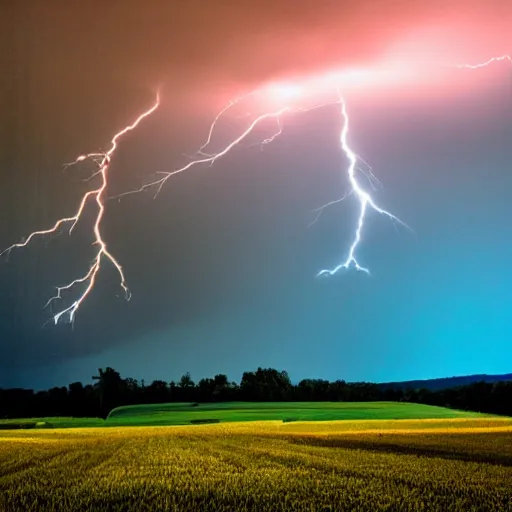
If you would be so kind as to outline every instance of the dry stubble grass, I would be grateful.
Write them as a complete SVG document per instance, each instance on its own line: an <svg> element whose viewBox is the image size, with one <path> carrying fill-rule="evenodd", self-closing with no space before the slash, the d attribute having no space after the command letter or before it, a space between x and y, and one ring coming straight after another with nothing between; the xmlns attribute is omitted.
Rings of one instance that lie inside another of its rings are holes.
<svg viewBox="0 0 512 512"><path fill-rule="evenodd" d="M512 511L512 421L482 418L478 420L420 420L301 423L262 422L186 427L149 427L2 432L0 436L0 508L7 511L158 510L183 511L320 511L335 510L368 511L390 510L397 511Z"/></svg>

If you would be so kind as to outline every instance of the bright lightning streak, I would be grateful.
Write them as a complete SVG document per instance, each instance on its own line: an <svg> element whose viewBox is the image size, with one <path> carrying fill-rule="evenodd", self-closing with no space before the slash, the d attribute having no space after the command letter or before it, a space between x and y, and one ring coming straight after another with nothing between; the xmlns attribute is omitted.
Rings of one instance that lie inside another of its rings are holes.
<svg viewBox="0 0 512 512"><path fill-rule="evenodd" d="M466 68L467 69L477 69L481 68L486 67L493 63L508 60L512 65L512 57L509 55L502 55L504 56L490 58L490 59L485 62L473 65L466 64L458 65L454 66L457 68L462 69Z"/></svg>
<svg viewBox="0 0 512 512"><path fill-rule="evenodd" d="M406 227L409 227L395 216L389 212L379 207L367 192L363 190L356 178L356 167L358 158L356 154L350 147L348 143L349 121L349 117L347 112L346 103L340 94L340 100L342 108L342 115L344 122L340 137L340 143L343 151L348 159L350 164L347 170L352 193L354 193L358 200L360 205L360 211L357 223L354 239L350 247L346 260L330 270L326 269L320 271L316 276L327 275L333 275L343 268L348 268L353 265L358 271L362 271L369 274L369 269L360 265L357 260L355 254L357 248L361 240L362 231L368 206L377 212L401 224Z"/></svg>
<svg viewBox="0 0 512 512"><path fill-rule="evenodd" d="M259 143L263 145L273 142L283 131L281 118L285 113L298 112L303 113L329 105L333 105L333 102L320 103L309 107L294 107L286 106L274 112L269 112L262 114L254 119L246 130L231 142L222 150L216 153L210 154L204 152L204 150L210 143L216 127L222 116L230 109L244 99L257 93L266 91L277 92L281 95L294 96L298 96L301 89L289 86L283 87L271 86L263 89L258 89L229 102L216 116L211 124L206 142L200 147L196 153L204 157L200 158L191 161L182 167L169 172L159 172L164 176L157 180L147 183L136 189L116 195L112 198L120 199L126 196L142 192L153 187L158 187L154 197L156 198L164 185L170 177L183 172L197 165L204 164L208 164L212 165L220 158L224 156L251 134L256 127L263 121L269 119L275 119L278 127L277 131L269 137Z"/></svg>
<svg viewBox="0 0 512 512"><path fill-rule="evenodd" d="M89 269L86 274L63 286L57 287L57 293L47 302L46 306L58 299L62 299L61 292L73 289L76 285L86 283L86 288L73 303L53 316L53 320L56 325L64 315L69 315L69 322L73 322L77 311L94 287L103 259L110 261L116 269L120 279L120 285L129 301L130 294L122 267L109 250L101 232L101 224L105 211L104 197L108 184L108 175L111 159L117 148L119 140L127 133L135 129L140 123L144 119L154 112L158 108L160 101L158 93L155 103L147 110L137 117L135 121L114 135L111 141L110 149L104 153L92 153L81 155L74 161L64 165L67 167L75 165L86 160L92 160L99 168L91 177L101 176L101 181L98 187L85 193L74 216L59 219L51 228L31 233L25 241L21 243L14 244L1 252L0 256L17 248L25 247L36 237L43 236L56 233L60 227L66 224L70 224L69 235L81 218L89 199L94 198L98 208L93 227L94 241L93 245L98 246L98 250Z"/></svg>
<svg viewBox="0 0 512 512"><path fill-rule="evenodd" d="M216 116L210 127L207 139L203 145L198 149L197 154L209 157L214 156L208 154L203 151L210 143L216 126L219 121L227 112L229 110L234 107L239 103L250 96L256 93L258 91L253 91L249 93L238 97L228 102L228 103Z"/></svg>
<svg viewBox="0 0 512 512"><path fill-rule="evenodd" d="M241 135L240 135L219 152L209 156L194 160L182 167L173 171L167 172L162 172L163 177L152 182L146 184L134 190L120 194L115 197L120 198L125 196L141 192L152 187L157 187L156 197L159 193L164 185L170 177L183 172L194 166L201 164L213 164L218 159L224 156L248 136L258 124L267 119L278 118L287 112L291 111L291 107L285 107L277 111L263 114L257 117ZM214 126L218 119L218 115L212 126ZM214 130L211 128L210 133Z"/></svg>
<svg viewBox="0 0 512 512"><path fill-rule="evenodd" d="M222 108L216 116L211 124L206 141L198 150L196 154L208 157L214 157L214 155L204 152L204 150L211 142L212 137L216 127L221 118L231 109L238 105L242 101L259 93L267 93L279 97L284 100L288 100L300 96L302 89L298 86L294 84L281 85L277 84L271 84L259 89L256 89L246 94L241 95L234 99L229 101L226 106ZM261 142L261 144L267 144L271 142L282 133L282 128L279 117L277 115L276 120L278 126L278 130L275 134ZM318 106L312 107L317 108Z"/></svg>
<svg viewBox="0 0 512 512"><path fill-rule="evenodd" d="M282 132L283 128L279 117L276 117L276 121L278 129L277 130L274 134L269 137L265 139L261 142L261 145L264 145L272 143L276 138L282 134Z"/></svg>
<svg viewBox="0 0 512 512"><path fill-rule="evenodd" d="M373 181L379 182L372 172L372 168L363 160L349 147L347 139L349 127L349 119L346 107L346 104L340 94L344 124L341 134L340 140L342 149L350 163L347 171L351 188L351 193L355 193L360 205L360 211L353 241L350 247L348 255L346 259L331 270L325 269L320 271L316 276L327 275L333 275L343 268L347 269L351 266L355 267L358 271L362 271L369 274L369 269L360 265L355 256L355 252L361 241L361 235L368 206L377 212L399 223L405 227L411 229L405 223L389 212L379 207L367 192L362 189L357 180L355 174L358 158L367 165L368 169L367 173L363 171L373 187ZM457 68L477 69L486 67L493 63L503 61L509 61L512 65L512 59L510 55L504 55L499 57L494 57L485 62L474 65L463 64L455 66ZM347 197L345 196L339 200L328 203L317 210L318 214L311 225L315 223L325 208L343 200Z"/></svg>

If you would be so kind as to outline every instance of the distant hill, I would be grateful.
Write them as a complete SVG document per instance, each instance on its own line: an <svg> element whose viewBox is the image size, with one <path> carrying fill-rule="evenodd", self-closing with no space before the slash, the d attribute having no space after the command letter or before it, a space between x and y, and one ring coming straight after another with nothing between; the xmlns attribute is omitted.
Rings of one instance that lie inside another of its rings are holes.
<svg viewBox="0 0 512 512"><path fill-rule="evenodd" d="M417 380L398 382L382 383L378 384L381 389L405 389L409 388L416 389L427 389L431 391L437 391L445 389L468 385L478 382L483 382L490 383L506 381L512 381L512 372L511 374L495 375L488 375L484 374L464 376L442 378L422 380Z"/></svg>

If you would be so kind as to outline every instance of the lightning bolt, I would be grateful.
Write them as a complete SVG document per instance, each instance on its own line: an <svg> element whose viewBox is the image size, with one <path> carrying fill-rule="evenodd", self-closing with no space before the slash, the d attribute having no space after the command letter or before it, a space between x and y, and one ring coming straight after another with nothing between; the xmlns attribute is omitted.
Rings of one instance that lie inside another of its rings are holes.
<svg viewBox="0 0 512 512"><path fill-rule="evenodd" d="M506 54L498 57L495 57L491 58L485 62L473 65L469 64L462 64L453 66L456 68L463 69L477 69L486 67L490 65L491 64L502 61L507 61L511 63L512 65L512 58L510 55Z"/></svg>
<svg viewBox="0 0 512 512"><path fill-rule="evenodd" d="M133 194L139 193L153 187L157 187L157 191L155 197L159 194L163 186L172 176L182 173L195 166L202 164L211 164L231 151L236 146L250 135L258 124L267 119L278 119L284 114L293 110L291 107L284 107L279 110L262 114L252 121L249 126L240 135L218 152L210 155L206 155L202 158L191 161L182 167L169 172L161 172L162 178L153 181L141 186L137 189L120 194L114 197L121 198ZM210 131L210 135L220 116L217 116ZM276 138L279 133L273 135L272 139ZM204 144L201 148L203 148L208 144Z"/></svg>
<svg viewBox="0 0 512 512"><path fill-rule="evenodd" d="M344 121L340 136L340 143L342 150L349 161L349 166L347 171L352 193L356 196L359 202L359 215L353 241L350 247L346 260L336 266L332 269L325 269L320 271L316 276L327 275L333 275L343 268L348 268L353 265L357 270L369 274L369 269L360 265L357 260L355 254L357 248L360 242L366 214L369 207L378 213L387 217L397 222L410 229L404 222L394 215L378 206L367 191L362 188L356 177L356 173L358 158L357 154L351 149L348 143L349 123L349 117L347 111L346 103L340 92L341 112Z"/></svg>
<svg viewBox="0 0 512 512"><path fill-rule="evenodd" d="M212 123L209 130L207 138L205 142L198 150L196 154L209 157L214 156L203 151L211 142L212 137L215 129L219 121L230 109L234 107L238 104L243 100L249 97L258 92L258 90L255 90L229 101L227 105L217 114Z"/></svg>
<svg viewBox="0 0 512 512"><path fill-rule="evenodd" d="M358 270L370 274L369 269L360 265L355 256L355 252L361 241L361 236L367 211L369 207L378 213L387 217L412 231L410 227L394 215L378 206L369 194L360 185L356 177L357 163L360 159L368 168L367 177L373 188L373 181L379 183L377 179L374 175L371 167L351 149L348 143L349 117L347 112L346 103L340 93L340 99L342 106L342 115L344 123L340 138L341 147L350 163L347 171L351 188L349 194L355 194L359 202L360 209L354 237L347 258L332 269L325 269L320 271L316 276L329 275L333 275L342 269L346 269L352 266ZM478 69L486 67L494 63L502 61L509 61L512 65L512 59L509 54L491 58L485 62L473 65L469 64L464 64L453 66L459 69ZM344 200L348 194L345 194L342 198L328 203L316 210L317 215L310 226L316 222L325 208Z"/></svg>
<svg viewBox="0 0 512 512"><path fill-rule="evenodd" d="M147 110L138 116L133 123L127 126L115 134L111 141L109 150L102 153L98 152L80 155L72 162L65 164L65 167L73 166L90 159L98 168L89 178L100 176L100 183L98 187L85 193L80 201L77 211L73 216L61 218L50 228L33 232L22 242L14 244L1 252L0 256L9 253L14 249L26 247L34 238L54 234L64 225L70 225L68 234L71 234L76 225L81 218L85 208L90 200L95 200L97 207L97 212L93 226L94 244L99 248L87 272L82 276L63 286L58 286L56 295L50 298L45 307L49 306L55 300L62 299L62 292L68 291L80 284L86 284L85 289L71 305L60 311L53 316L53 320L56 325L64 315L68 315L69 321L73 322L77 311L93 289L103 260L109 261L116 268L120 281L120 285L129 301L130 294L122 267L118 261L109 250L101 232L101 224L105 211L105 194L108 184L108 176L111 160L117 148L119 140L127 133L135 129L141 122L158 108L160 101L158 93L155 103Z"/></svg>

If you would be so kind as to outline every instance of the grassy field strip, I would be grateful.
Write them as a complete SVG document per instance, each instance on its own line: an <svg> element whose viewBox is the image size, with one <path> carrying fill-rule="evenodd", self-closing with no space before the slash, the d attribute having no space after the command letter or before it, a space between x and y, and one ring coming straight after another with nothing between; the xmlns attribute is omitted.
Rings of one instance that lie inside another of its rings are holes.
<svg viewBox="0 0 512 512"><path fill-rule="evenodd" d="M127 425L139 426L173 424L188 424L194 421L214 420L221 423L271 420L284 421L294 421L377 420L421 419L476 418L491 416L473 412L452 410L447 408L401 402L227 402L225 403L190 404L176 403L128 406L119 407L111 411L104 426Z"/></svg>

